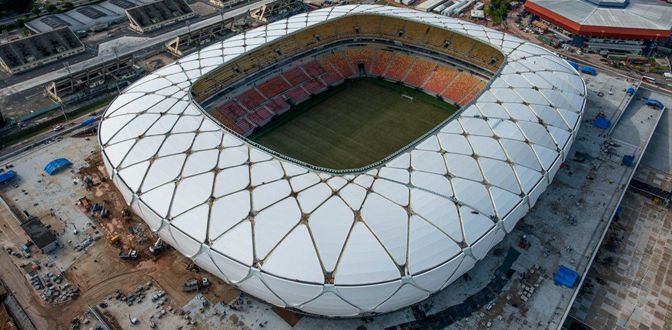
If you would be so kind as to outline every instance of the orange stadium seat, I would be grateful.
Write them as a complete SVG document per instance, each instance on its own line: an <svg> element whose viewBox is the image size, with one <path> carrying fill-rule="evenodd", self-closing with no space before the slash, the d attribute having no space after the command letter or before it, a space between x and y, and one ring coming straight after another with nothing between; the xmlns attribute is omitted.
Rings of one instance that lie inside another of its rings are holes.
<svg viewBox="0 0 672 330"><path fill-rule="evenodd" d="M377 76L383 76L393 56L393 52L385 50L379 50L375 52L374 60L372 68L372 73Z"/></svg>
<svg viewBox="0 0 672 330"><path fill-rule="evenodd" d="M486 84L486 82L479 80L477 84L473 87L472 87L471 91L467 93L467 94L463 99L458 102L459 105L463 106L469 103L470 102L482 91Z"/></svg>
<svg viewBox="0 0 672 330"><path fill-rule="evenodd" d="M318 61L322 69L325 73L321 78L328 86L333 85L343 80L343 78L340 74L330 63L329 59L325 57L319 57Z"/></svg>
<svg viewBox="0 0 672 330"><path fill-rule="evenodd" d="M409 70L415 58L401 53L395 53L391 63L384 75L386 78L397 81L402 81L406 74Z"/></svg>
<svg viewBox="0 0 672 330"><path fill-rule="evenodd" d="M328 59L335 67L341 75L342 77L346 78L350 78L354 76L355 72L348 62L344 56L344 51L336 51L329 56Z"/></svg>
<svg viewBox="0 0 672 330"><path fill-rule="evenodd" d="M461 72L443 92L441 95L442 96L451 100L456 103L463 99L478 83L479 79L475 77L468 73Z"/></svg>
<svg viewBox="0 0 672 330"><path fill-rule="evenodd" d="M357 70L359 64L363 64L367 73L370 73L372 69L372 56L373 52L370 47L358 47L356 48L349 48L345 50L345 55L351 64L354 69Z"/></svg>
<svg viewBox="0 0 672 330"><path fill-rule="evenodd" d="M417 58L414 64L411 68L404 80L405 83L411 86L417 87L421 87L433 71L436 66L434 62L427 60Z"/></svg>
<svg viewBox="0 0 672 330"><path fill-rule="evenodd" d="M436 69L422 87L426 90L432 92L436 94L440 94L452 81L456 77L459 72L455 69L446 65L438 65Z"/></svg>

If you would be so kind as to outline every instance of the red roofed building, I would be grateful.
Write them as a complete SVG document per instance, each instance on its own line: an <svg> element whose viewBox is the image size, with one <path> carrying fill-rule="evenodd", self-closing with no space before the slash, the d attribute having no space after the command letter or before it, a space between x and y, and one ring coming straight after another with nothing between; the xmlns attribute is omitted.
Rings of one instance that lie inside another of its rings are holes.
<svg viewBox="0 0 672 330"><path fill-rule="evenodd" d="M528 0L525 4L525 9L544 20L559 28L558 30L573 39L575 44L582 45L598 50L605 49L613 51L630 52L638 52L646 45L646 41L664 41L669 39L672 32L672 5L656 0Z"/></svg>

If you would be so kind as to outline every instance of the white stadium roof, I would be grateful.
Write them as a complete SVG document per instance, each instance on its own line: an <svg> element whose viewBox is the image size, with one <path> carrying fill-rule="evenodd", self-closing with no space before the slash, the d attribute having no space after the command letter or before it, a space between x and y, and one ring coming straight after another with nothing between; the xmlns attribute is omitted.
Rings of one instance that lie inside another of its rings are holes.
<svg viewBox="0 0 672 330"><path fill-rule="evenodd" d="M557 172L577 132L585 103L586 87L577 72L561 58L537 46L484 27L448 17L401 8L364 5L329 7L256 28L205 48L155 72L136 82L110 104L99 129L99 138L108 172L128 203L159 236L203 268L256 297L273 304L323 316L345 317L392 311L423 300L463 275L511 230L537 200ZM476 101L444 125L393 158L363 173L337 174L314 170L265 152L218 125L190 97L190 87L200 77L227 62L284 35L335 18L364 12L405 18L465 34L499 48L507 57L503 67Z"/></svg>

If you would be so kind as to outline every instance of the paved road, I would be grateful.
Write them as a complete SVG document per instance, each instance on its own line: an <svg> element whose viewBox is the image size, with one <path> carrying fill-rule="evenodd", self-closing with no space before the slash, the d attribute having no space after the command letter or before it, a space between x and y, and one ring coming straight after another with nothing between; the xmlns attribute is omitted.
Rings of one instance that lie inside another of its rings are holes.
<svg viewBox="0 0 672 330"><path fill-rule="evenodd" d="M597 61L590 61L588 56L581 56L571 52L560 49L551 48L532 35L520 30L515 22L515 16L513 13L508 16L506 27L506 32L518 37L521 39L531 42L568 58L580 64L593 66L599 70L608 72L613 75L629 78L637 80L641 80L642 74L631 71L626 71L612 67L607 64ZM642 86L657 92L669 94L672 90L663 86L642 81Z"/></svg>
<svg viewBox="0 0 672 330"><path fill-rule="evenodd" d="M105 51L100 53L94 58L70 65L70 70L74 72L89 68L97 65L102 62L110 60L117 56L121 56L139 52L144 49L154 47L162 44L175 37L188 32L188 31L197 29L234 17L244 14L250 10L255 9L261 6L276 1L274 0L260 0L260 1L234 9L223 14L212 17L192 24L188 27L184 26L157 36L152 38L134 38L120 45L117 49L117 55L112 51ZM54 80L67 76L68 72L65 68L62 68L9 86L0 90L0 97L6 96L33 88Z"/></svg>

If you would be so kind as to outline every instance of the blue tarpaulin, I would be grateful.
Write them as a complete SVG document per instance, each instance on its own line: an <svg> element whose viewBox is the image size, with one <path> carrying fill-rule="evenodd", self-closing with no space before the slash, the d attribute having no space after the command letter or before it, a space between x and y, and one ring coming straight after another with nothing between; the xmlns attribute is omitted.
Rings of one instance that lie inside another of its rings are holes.
<svg viewBox="0 0 672 330"><path fill-rule="evenodd" d="M8 182L15 178L17 175L15 171L11 170L10 170L2 173L0 173L0 184L3 184Z"/></svg>
<svg viewBox="0 0 672 330"><path fill-rule="evenodd" d="M573 61L568 61L568 62L574 69L578 71L580 69L579 65L575 62Z"/></svg>
<svg viewBox="0 0 672 330"><path fill-rule="evenodd" d="M602 129L607 129L609 126L610 122L607 118L600 116L601 117L596 117L594 123L595 126Z"/></svg>
<svg viewBox="0 0 672 330"><path fill-rule="evenodd" d="M633 87L628 87L626 91L626 93L631 95L634 94L635 91Z"/></svg>
<svg viewBox="0 0 672 330"><path fill-rule="evenodd" d="M588 66L584 66L581 68L581 72L595 76L596 74L597 76L597 70L595 68Z"/></svg>
<svg viewBox="0 0 672 330"><path fill-rule="evenodd" d="M652 106L656 107L660 109L664 108L664 107L663 103L658 100L654 99L649 99L646 101L646 105L651 106Z"/></svg>
<svg viewBox="0 0 672 330"><path fill-rule="evenodd" d="M579 275L577 272L570 269L565 266L561 265L557 271L554 276L554 284L562 286L569 288L573 288L577 283Z"/></svg>
<svg viewBox="0 0 672 330"><path fill-rule="evenodd" d="M57 158L59 159L55 159L50 162L44 167L44 171L50 175L51 175L55 174L58 170L69 166L73 164L68 160L64 158Z"/></svg>
<svg viewBox="0 0 672 330"><path fill-rule="evenodd" d="M97 119L94 115L94 117L91 117L85 120L81 123L81 126L87 126L93 124L96 120Z"/></svg>

